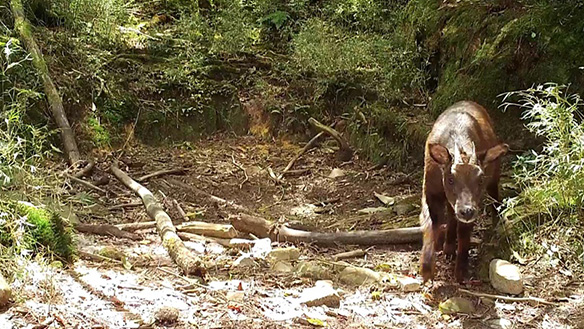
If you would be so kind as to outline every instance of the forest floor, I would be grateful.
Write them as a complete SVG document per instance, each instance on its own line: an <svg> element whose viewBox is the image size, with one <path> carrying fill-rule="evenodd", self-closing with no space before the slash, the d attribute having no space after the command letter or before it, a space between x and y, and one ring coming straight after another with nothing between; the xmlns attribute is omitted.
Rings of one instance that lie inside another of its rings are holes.
<svg viewBox="0 0 584 329"><path fill-rule="evenodd" d="M0 328L304 328L321 326L331 328L584 328L584 282L558 265L551 264L541 257L526 260L520 266L525 282L524 295L556 301L557 305L552 306L521 302L507 302L465 295L458 288L497 295L489 284L473 279L466 287L455 284L452 275L452 263L438 256L438 275L435 282L407 292L393 281L350 286L335 273L325 271L308 278L296 269L302 265L330 262L334 254L359 248L354 246L318 247L311 245L296 245L300 252L299 258L291 261L295 269L275 269L260 258L247 267L233 265L242 252L211 241L187 242L187 246L209 265L206 284L195 284L181 275L166 253L155 230L137 231L142 238L138 241L86 234L78 234L80 251L123 260L118 262L80 259L68 270L29 264L27 279L15 283L22 297L4 313L0 313ZM163 148L136 146L122 156L126 166L121 166L133 179L162 169L185 168L187 174L159 176L148 180L143 184L158 197L177 200L188 216L200 221L229 224L229 216L237 214L231 208L212 202L202 191L236 203L276 222L296 223L308 230L331 232L417 226L418 220L421 173L397 173L385 168L374 169L372 164L355 156L351 162L341 163L335 159L333 144L324 142L301 157L293 168L307 171L287 176L284 182L276 183L268 174L268 166L278 174L302 146L280 140L270 142L251 137L216 136L197 143ZM109 183L102 187L109 192L105 197L76 184L67 185L77 218L86 224L113 224L149 221L143 206L108 209L116 205L141 202L138 198L111 175ZM344 260L351 265L374 270L390 277L404 275L419 279L418 270L420 245L377 246L366 249L366 256ZM339 307L302 305L303 297L318 279L330 279L340 299ZM439 309L439 303L453 296L468 298L476 309L472 314L445 315ZM163 306L179 311L178 321L166 324L154 320L162 318ZM383 205L374 193L394 198L395 205L379 212ZM106 158L101 160L95 175L108 175ZM471 253L471 274L476 278L476 244ZM289 247L293 245L274 241L263 248ZM342 170L341 177L329 177L334 168ZM480 241L480 230L475 230L474 242Z"/></svg>

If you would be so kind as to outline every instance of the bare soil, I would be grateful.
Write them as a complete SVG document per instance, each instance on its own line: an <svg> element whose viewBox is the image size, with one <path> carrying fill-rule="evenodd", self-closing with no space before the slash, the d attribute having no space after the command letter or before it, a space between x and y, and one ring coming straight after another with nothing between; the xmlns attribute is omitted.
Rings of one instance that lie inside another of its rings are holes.
<svg viewBox="0 0 584 329"><path fill-rule="evenodd" d="M241 253L211 242L187 242L187 246L209 265L207 283L195 284L180 275L168 257L155 230L138 231L144 239L136 241L99 236L78 234L79 250L119 260L115 262L80 259L71 268L61 269L30 264L26 270L29 279L14 284L21 299L0 315L0 328L303 328L323 326L330 328L584 328L584 285L581 279L542 258L527 260L521 267L525 282L524 294L558 301L558 306L533 305L526 302L506 303L462 294L452 276L452 263L438 256L438 276L435 282L413 292L404 292L398 287L380 284L351 287L332 277L334 287L340 289L341 303L339 308L303 306L298 300L304 289L314 286L315 280L299 276L296 272L278 273L260 261L256 268L237 268L232 265ZM308 169L303 173L288 176L279 184L269 177L267 167L278 174L302 146L282 140L268 141L250 137L234 137L220 135L197 143L168 147L135 146L122 155L123 169L134 178L162 169L187 168L186 175L168 175L149 179L144 185L160 199L176 199L191 219L216 223L228 223L233 210L208 199L200 190L239 204L275 222L292 223L310 230L325 231L368 230L416 226L418 221L421 173L397 173L384 168L369 171L373 164L356 157L348 163L339 163L334 157L335 143L327 140L301 157L292 169ZM109 184L104 186L109 196L101 196L74 184L70 190L71 200L77 200L76 216L84 223L129 223L149 220L142 206L108 210L114 205L141 201L111 176ZM418 277L419 245L369 247L366 257L346 260L350 264L389 273ZM477 311L471 315L443 315L438 308L439 303L453 296L466 297L474 303ZM297 245L301 252L300 262L311 260L330 260L333 254L356 249L354 245L323 248L310 245ZM399 215L392 211L360 215L359 209L384 206L375 196L375 192L395 198L396 204L405 205ZM477 292L497 294L488 283L476 279L476 248L471 251L473 280L463 288ZM94 176L107 175L108 158L103 160ZM334 167L343 170L343 177L328 178ZM173 311L160 309L167 306L178 310L178 319L173 321ZM474 239L480 239L480 230L476 230ZM288 245L273 241L273 247ZM243 298L234 296L234 292L243 292ZM172 218L178 215L167 209Z"/></svg>

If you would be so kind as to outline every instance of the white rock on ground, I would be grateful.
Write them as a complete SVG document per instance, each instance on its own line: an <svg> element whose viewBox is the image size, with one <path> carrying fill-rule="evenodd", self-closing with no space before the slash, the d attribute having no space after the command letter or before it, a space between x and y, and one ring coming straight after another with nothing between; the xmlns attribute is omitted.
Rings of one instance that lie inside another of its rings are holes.
<svg viewBox="0 0 584 329"><path fill-rule="evenodd" d="M513 325L511 321L507 319L501 318L497 318L499 319L493 319L486 322L486 324L489 328L496 329L509 329L513 327Z"/></svg>
<svg viewBox="0 0 584 329"><path fill-rule="evenodd" d="M306 305L310 307L315 306L321 306L323 305L336 308L340 307L340 297L336 290L333 287L331 281L324 281L320 280L322 281L317 281L314 287L305 289L302 293L300 297L301 303Z"/></svg>
<svg viewBox="0 0 584 329"><path fill-rule="evenodd" d="M293 247L289 247L287 248L278 248L274 249L270 252L268 254L266 258L268 261L274 263L280 261L293 261L297 260L300 256L300 252L297 248Z"/></svg>
<svg viewBox="0 0 584 329"><path fill-rule="evenodd" d="M328 177L333 179L338 177L342 177L345 176L345 172L341 169L337 168L334 168L331 172Z"/></svg>
<svg viewBox="0 0 584 329"><path fill-rule="evenodd" d="M226 299L230 301L233 301L240 302L244 300L245 295L244 291L228 291L226 294Z"/></svg>
<svg viewBox="0 0 584 329"><path fill-rule="evenodd" d="M489 271L489 278L493 287L500 292L504 293L517 295L523 292L523 282L521 273L518 267L504 260L498 259L494 259L490 262Z"/></svg>
<svg viewBox="0 0 584 329"><path fill-rule="evenodd" d="M282 261L278 261L272 265L272 270L277 272L288 273L293 271L293 266L288 262Z"/></svg>
<svg viewBox="0 0 584 329"><path fill-rule="evenodd" d="M248 267L252 267L256 265L256 263L250 255L243 255L241 256L233 262L232 266L235 267L244 267L242 268Z"/></svg>
<svg viewBox="0 0 584 329"><path fill-rule="evenodd" d="M357 286L359 285L376 283L381 281L382 277L380 273L369 269L357 267L347 267L339 274L339 278L341 282Z"/></svg>
<svg viewBox="0 0 584 329"><path fill-rule="evenodd" d="M296 265L296 270L299 276L312 278L317 280L324 279L324 280L332 278L332 274L330 270L320 264L316 261L306 261L308 262L301 261Z"/></svg>
<svg viewBox="0 0 584 329"><path fill-rule="evenodd" d="M260 258L262 259L266 257L272 250L271 244L271 240L268 238L262 238L264 239L255 240L251 250L252 255L256 258Z"/></svg>
<svg viewBox="0 0 584 329"><path fill-rule="evenodd" d="M410 292L419 291L421 288L422 283L418 280L417 279L406 276L399 276L396 278L401 288L404 292Z"/></svg>
<svg viewBox="0 0 584 329"><path fill-rule="evenodd" d="M440 311L444 314L452 314L461 313L472 314L475 312L475 308L471 301L467 299L459 297L452 297L447 300L439 304Z"/></svg>
<svg viewBox="0 0 584 329"><path fill-rule="evenodd" d="M0 307L4 306L9 302L11 297L12 297L12 291L10 286L6 281L2 275L0 275Z"/></svg>

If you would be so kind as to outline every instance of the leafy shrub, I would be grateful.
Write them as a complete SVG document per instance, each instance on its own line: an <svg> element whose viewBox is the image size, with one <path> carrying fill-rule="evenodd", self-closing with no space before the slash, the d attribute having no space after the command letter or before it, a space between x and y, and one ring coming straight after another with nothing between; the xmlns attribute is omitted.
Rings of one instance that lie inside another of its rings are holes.
<svg viewBox="0 0 584 329"><path fill-rule="evenodd" d="M522 118L528 121L526 126L529 131L544 139L543 148L539 151L533 151L518 157L514 164L514 178L521 188L521 193L517 196L506 200L503 215L507 229L516 248L523 251L549 252L552 245L557 257L568 262L576 258L580 258L580 267L584 262L584 239L582 235L584 228L582 217L584 213L584 145L583 102L577 94L567 94L567 88L552 84L548 84L522 91L510 93L506 97L519 97L518 105L524 110Z"/></svg>

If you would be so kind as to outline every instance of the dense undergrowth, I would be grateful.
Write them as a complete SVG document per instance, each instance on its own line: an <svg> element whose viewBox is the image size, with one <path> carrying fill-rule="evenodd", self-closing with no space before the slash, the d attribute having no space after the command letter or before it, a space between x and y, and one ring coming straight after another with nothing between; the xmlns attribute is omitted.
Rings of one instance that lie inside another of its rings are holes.
<svg viewBox="0 0 584 329"><path fill-rule="evenodd" d="M582 110L584 105L579 95L570 93L568 89L554 84L547 84L523 91L507 94L510 101L507 105L517 105L524 109L523 118L528 122L526 126L532 133L543 138L544 144L540 151L533 150L517 158L514 164L514 180L519 186L521 193L517 196L506 199L503 209L504 229L512 248L523 258L527 258L531 255L544 255L552 260L553 265L581 272L584 264L584 224L582 220L584 213L584 169L584 118Z"/></svg>
<svg viewBox="0 0 584 329"><path fill-rule="evenodd" d="M10 31L3 27L0 36L0 97L1 101L0 122L0 261L3 265L0 271L12 278L22 267L22 261L38 256L70 263L74 254L74 245L69 226L54 210L59 202L58 183L46 167L46 162L50 157L52 150L50 144L53 134L47 127L42 112L35 113L35 106L42 102L43 96L28 54L20 45L19 41L11 36Z"/></svg>
<svg viewBox="0 0 584 329"><path fill-rule="evenodd" d="M42 28L38 31L52 60L51 67L73 115L80 124L79 132L89 137L86 148L105 148L125 142L124 134L133 131L145 142L190 140L220 130L254 133L267 136L275 134L309 135L307 120L311 115L330 123L341 118L346 120L348 133L364 155L376 160L390 153L391 166L403 168L419 163L416 154L432 119L455 100L472 99L490 108L502 136L522 148L531 141L518 126L520 122L517 112L503 114L496 109L499 93L526 88L548 81L571 85L579 93L584 85L579 62L583 63L584 23L583 2L574 0L560 2L548 0L516 1L472 1L394 0L390 1L328 0L324 2L251 0L191 1L100 1L88 0L58 1L30 0L31 15Z"/></svg>

